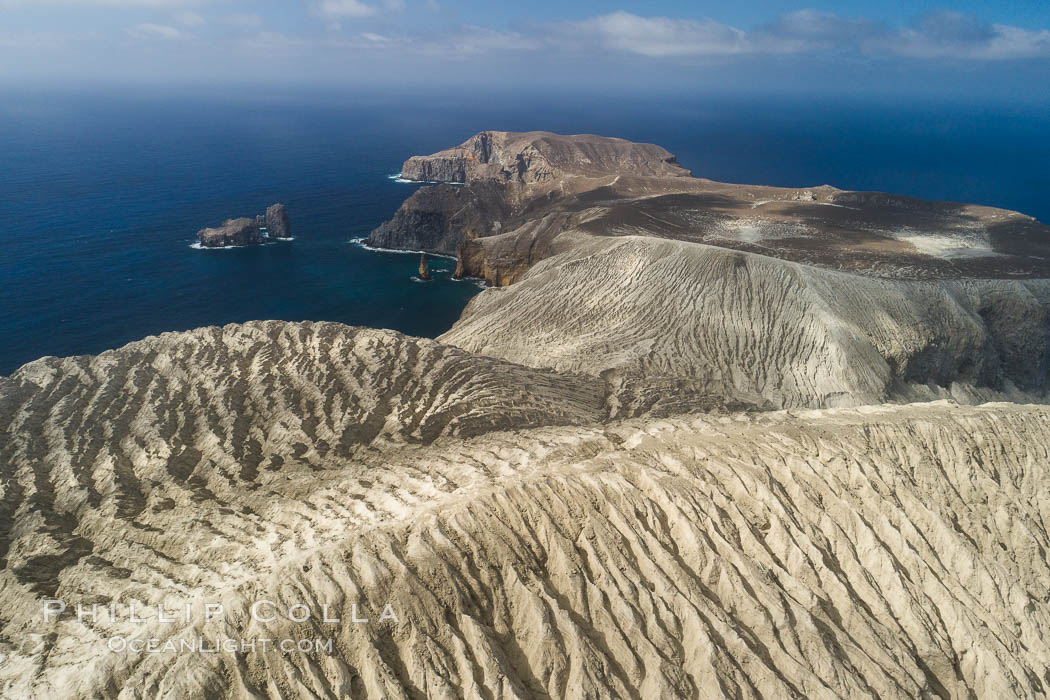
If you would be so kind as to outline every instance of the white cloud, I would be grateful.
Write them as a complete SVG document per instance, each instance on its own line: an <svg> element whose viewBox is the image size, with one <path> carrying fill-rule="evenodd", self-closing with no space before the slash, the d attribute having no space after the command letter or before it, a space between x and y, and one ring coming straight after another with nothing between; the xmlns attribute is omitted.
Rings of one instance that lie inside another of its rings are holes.
<svg viewBox="0 0 1050 700"><path fill-rule="evenodd" d="M744 31L710 20L675 19L662 17L647 18L621 11L576 22L569 22L564 25L570 38L574 35L583 40L596 40L606 48L625 51L652 57L738 54L752 51L747 35Z"/></svg>
<svg viewBox="0 0 1050 700"><path fill-rule="evenodd" d="M793 54L907 58L926 60L1002 60L1014 58L1050 57L1050 32L979 23L971 18L953 13L927 15L907 27L894 27L861 17L853 18L812 10L803 10L779 16L775 21L748 31L715 21L664 17L644 17L620 11L575 21L530 25L517 32L465 24L447 31L412 35L367 31L345 36L283 38L283 45L343 51L386 49L407 55L413 53L461 60L502 52L543 51L553 53L596 56L603 52L627 53L665 61ZM357 0L326 0L314 6L333 30L345 18L368 18L389 8L389 0L375 0L370 5Z"/></svg>
<svg viewBox="0 0 1050 700"><path fill-rule="evenodd" d="M130 36L155 42L195 39L195 28L210 24L227 24L247 28L233 33L248 52L250 40L270 51L276 47L310 61L315 53L339 52L339 58L352 57L354 52L388 52L406 56L458 60L518 52L528 60L549 56L553 61L599 61L613 54L644 57L656 61L694 65L705 59L770 61L769 56L786 55L893 61L899 63L949 61L989 62L1015 60L1050 60L1050 31L982 22L974 17L952 12L930 13L904 26L813 10L792 11L758 27L738 28L715 20L674 17L646 17L622 11L598 15L583 20L513 25L513 29L465 25L428 31L399 28L403 18L396 15L408 0L302 0L302 7L315 17L300 33L270 34L260 31L273 26L265 12L222 15L240 8L255 9L247 2L235 5L227 0L185 0L33 0L31 4L139 8L144 17L126 20L124 24L152 20L124 30ZM4 34L0 27L0 46L27 46L55 40L54 36ZM31 5L30 0L0 0L0 7ZM428 0L416 0L408 8L421 11ZM341 22L347 32L325 32L322 27L337 28ZM141 8L159 8L153 14ZM105 49L100 38L91 39Z"/></svg>
<svg viewBox="0 0 1050 700"><path fill-rule="evenodd" d="M316 10L320 15L330 18L360 18L369 17L375 15L378 10L372 5L364 3L359 0L323 0L317 5Z"/></svg>
<svg viewBox="0 0 1050 700"><path fill-rule="evenodd" d="M240 41L244 47L249 48L262 49L269 51L277 48L284 49L305 48L310 46L311 42L303 37L275 32L260 32L251 37L244 38Z"/></svg>
<svg viewBox="0 0 1050 700"><path fill-rule="evenodd" d="M523 51L539 49L544 45L540 40L515 32L505 32L466 24L455 31L430 38L423 42L419 48L426 54L456 57L469 57L499 51Z"/></svg>
<svg viewBox="0 0 1050 700"><path fill-rule="evenodd" d="M692 57L726 57L753 54L774 54L799 53L834 47L859 35L866 35L876 25L865 19L853 20L811 10L803 10L783 15L770 25L751 31L747 31L709 19L690 19L659 17L648 18L621 11L560 25L563 42L575 40L583 44L595 44L605 49L623 51L655 58Z"/></svg>
<svg viewBox="0 0 1050 700"><path fill-rule="evenodd" d="M869 41L865 47L868 52L883 53L922 59L950 59L991 61L1032 58L1050 58L1050 30L1028 30L1007 25L982 23L972 16L946 11L926 15L913 25Z"/></svg>
<svg viewBox="0 0 1050 700"><path fill-rule="evenodd" d="M368 42L381 45L388 45L394 42L392 38L384 35L368 32L360 34L361 38Z"/></svg>
<svg viewBox="0 0 1050 700"><path fill-rule="evenodd" d="M752 54L816 53L829 51L905 57L920 59L998 60L1050 57L1050 31L1025 29L999 24L983 24L973 17L953 12L929 13L910 26L892 28L865 18L848 18L813 10L802 10L783 15L772 23L751 31L745 31L716 21L660 17L647 18L622 11L553 26L551 33L562 47L588 46L658 58L691 57L727 57Z"/></svg>
<svg viewBox="0 0 1050 700"><path fill-rule="evenodd" d="M996 24L991 26L995 36L980 50L981 57L988 59L998 59L1044 57L1050 57L1050 30L1030 31L1010 26Z"/></svg>
<svg viewBox="0 0 1050 700"><path fill-rule="evenodd" d="M238 45L243 51L253 52L264 51L271 54L274 50L289 53L315 54L322 50L353 51L351 50L386 48L391 45L401 45L405 40L397 39L374 33L364 33L350 37L339 35L333 35L318 37L307 37L299 35L262 31L249 36L243 36L236 39Z"/></svg>
<svg viewBox="0 0 1050 700"><path fill-rule="evenodd" d="M320 0L314 4L314 13L326 19L335 21L346 18L357 19L377 16L381 13L400 13L406 9L406 0L374 0L374 2L365 2L361 0ZM338 25L332 25L333 29L338 29Z"/></svg>
<svg viewBox="0 0 1050 700"><path fill-rule="evenodd" d="M464 26L450 32L431 35L426 37L365 32L307 37L300 35L263 32L238 38L238 47L247 52L266 50L317 56L321 51L354 52L394 52L400 56L424 56L452 60L464 60L503 51L525 51L538 49L543 45L539 41L514 32L502 32L474 26Z"/></svg>
<svg viewBox="0 0 1050 700"><path fill-rule="evenodd" d="M172 26L149 23L144 23L126 30L131 36L142 39L160 39L171 40L182 39L186 36L178 29Z"/></svg>
<svg viewBox="0 0 1050 700"><path fill-rule="evenodd" d="M886 29L879 24L865 18L845 18L834 14L806 9L782 15L771 24L757 30L753 33L756 44L763 46L771 43L785 50L798 51L810 51L846 45L856 46L858 42L883 33Z"/></svg>
<svg viewBox="0 0 1050 700"><path fill-rule="evenodd" d="M67 42L68 37L63 35L49 32L0 32L0 48L19 49L53 49Z"/></svg>

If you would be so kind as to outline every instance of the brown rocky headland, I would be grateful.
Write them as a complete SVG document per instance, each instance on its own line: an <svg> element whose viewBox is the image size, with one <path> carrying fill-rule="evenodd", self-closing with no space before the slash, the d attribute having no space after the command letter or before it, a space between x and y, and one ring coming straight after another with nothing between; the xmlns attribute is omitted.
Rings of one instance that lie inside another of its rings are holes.
<svg viewBox="0 0 1050 700"><path fill-rule="evenodd" d="M463 184L459 188L439 185L421 188L405 202L392 220L373 231L368 243L379 247L417 249L462 256L462 272L502 286L521 277L531 266L560 248L559 239L578 234L608 237L634 235L702 243L870 277L901 279L1014 279L1050 277L1050 228L1026 215L986 206L932 201L885 193L844 191L830 186L788 188L722 183L690 176L664 148L589 135L564 136L544 132L482 132L458 147L427 156L415 156L404 162L402 178Z"/></svg>

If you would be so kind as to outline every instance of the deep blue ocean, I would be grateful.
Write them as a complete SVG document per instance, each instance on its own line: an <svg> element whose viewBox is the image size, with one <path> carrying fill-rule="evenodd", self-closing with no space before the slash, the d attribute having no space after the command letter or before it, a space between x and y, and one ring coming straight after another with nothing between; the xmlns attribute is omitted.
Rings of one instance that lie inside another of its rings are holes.
<svg viewBox="0 0 1050 700"><path fill-rule="evenodd" d="M432 261L437 280L424 285L411 280L419 261L417 256L370 252L350 243L389 217L416 186L391 181L404 158L457 144L482 129L588 132L662 144L698 176L727 181L802 187L828 183L842 188L883 190L929 198L982 203L1020 210L1050 223L1050 111L1047 106L787 97L676 96L636 97L561 94L486 94L469 90L407 95L251 88L215 90L0 91L0 376L40 356L94 353L160 332L255 319L324 320L396 329L413 335L436 336L451 326L478 286L449 279L454 262ZM234 216L254 215L278 200L287 206L296 240L250 248L206 251L191 248L197 230Z"/></svg>

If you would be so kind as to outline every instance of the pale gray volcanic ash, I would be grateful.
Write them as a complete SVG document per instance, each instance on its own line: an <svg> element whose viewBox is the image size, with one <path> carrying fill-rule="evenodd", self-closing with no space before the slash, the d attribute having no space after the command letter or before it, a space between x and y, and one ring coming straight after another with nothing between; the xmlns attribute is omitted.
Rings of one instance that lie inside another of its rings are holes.
<svg viewBox="0 0 1050 700"><path fill-rule="evenodd" d="M510 287L487 290L473 299L456 325L440 339L465 349L533 366L585 373L636 386L676 382L695 391L754 406L775 407L858 405L894 400L915 401L949 397L965 402L1008 399L1044 402L1048 388L1047 363L1050 353L1050 280L895 280L864 277L717 247L648 237L603 237L576 235L572 246L539 262Z"/></svg>
<svg viewBox="0 0 1050 700"><path fill-rule="evenodd" d="M490 413L494 429L523 402L504 393L532 371L384 332L272 323L168 335L94 358L38 361L1 384L6 552L0 587L4 605L2 687L12 697L659 697L796 697L1039 696L1045 691L1050 630L1048 549L1050 418L1045 408L1005 404L961 408L948 403L728 417L700 416L593 423L593 395L581 386L551 386L531 422L582 423L460 436L443 417L426 444L407 425L425 426L440 406L473 405L476 429ZM224 617L176 623L41 618L42 601L52 598L75 603L165 605L170 614L214 600L225 607ZM123 637L161 640L332 639L332 653L283 653L276 649L204 653L113 653L110 640ZM314 613L308 622L251 619L249 606L261 599L284 611L305 603ZM340 440L340 420L369 420L383 427ZM388 383L352 379L366 367L369 376L394 375ZM322 604L342 623L321 622ZM376 619L387 604L398 620Z"/></svg>

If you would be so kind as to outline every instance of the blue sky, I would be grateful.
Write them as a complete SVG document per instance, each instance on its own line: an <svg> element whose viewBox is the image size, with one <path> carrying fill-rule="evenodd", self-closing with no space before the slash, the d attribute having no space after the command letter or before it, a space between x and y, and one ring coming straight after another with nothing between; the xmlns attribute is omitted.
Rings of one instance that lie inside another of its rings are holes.
<svg viewBox="0 0 1050 700"><path fill-rule="evenodd" d="M761 0L757 2L629 2L561 1L502 2L473 0L0 0L0 80L20 82L106 81L220 83L241 81L310 84L389 84L449 86L504 84L629 87L645 90L687 85L705 89L934 91L1024 93L1043 99L1050 79L1050 2L971 0L950 3L855 0L851 2Z"/></svg>

